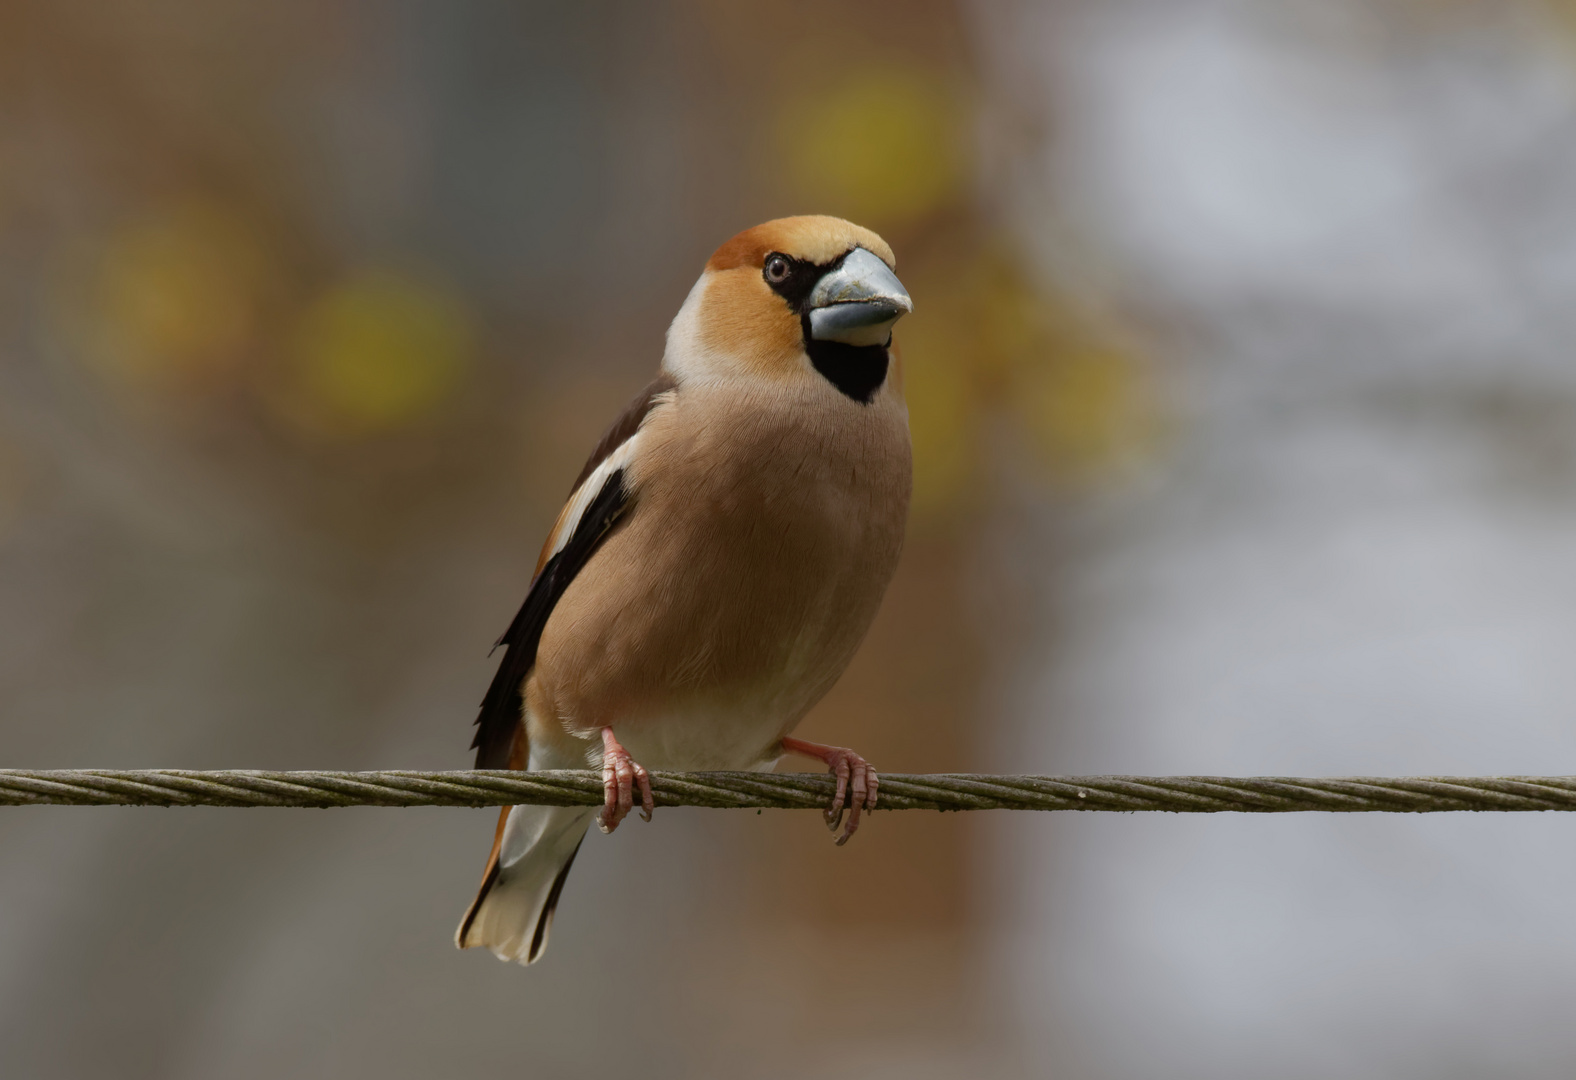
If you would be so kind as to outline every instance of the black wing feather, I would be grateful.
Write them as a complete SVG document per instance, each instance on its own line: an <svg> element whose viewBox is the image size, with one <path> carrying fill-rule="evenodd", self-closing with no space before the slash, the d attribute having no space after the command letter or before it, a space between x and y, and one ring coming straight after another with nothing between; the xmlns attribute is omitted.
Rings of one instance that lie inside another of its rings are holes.
<svg viewBox="0 0 1576 1080"><path fill-rule="evenodd" d="M564 548L550 558L534 581L521 608L497 644L505 648L503 659L482 703L472 747L477 750L476 769L506 769L515 730L523 715L523 682L534 665L543 629L558 600L629 506L630 498L623 481L624 470L613 471L585 511Z"/></svg>

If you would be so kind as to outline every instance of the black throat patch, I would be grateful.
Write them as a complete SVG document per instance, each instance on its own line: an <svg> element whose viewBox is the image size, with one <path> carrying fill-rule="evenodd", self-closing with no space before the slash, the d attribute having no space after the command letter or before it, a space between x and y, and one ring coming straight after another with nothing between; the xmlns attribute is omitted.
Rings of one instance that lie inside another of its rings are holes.
<svg viewBox="0 0 1576 1080"><path fill-rule="evenodd" d="M814 368L846 396L859 403L868 405L886 380L889 364L888 349L882 345L856 346L838 342L816 340L811 337L808 315L803 318L805 348Z"/></svg>

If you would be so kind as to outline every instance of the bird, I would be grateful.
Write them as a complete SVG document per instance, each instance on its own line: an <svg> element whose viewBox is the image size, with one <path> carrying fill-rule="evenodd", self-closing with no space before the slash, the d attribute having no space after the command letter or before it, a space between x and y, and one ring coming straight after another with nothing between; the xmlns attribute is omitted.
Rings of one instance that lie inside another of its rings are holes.
<svg viewBox="0 0 1576 1080"><path fill-rule="evenodd" d="M638 802L647 822L654 808L647 770L769 770L789 752L822 761L837 780L825 820L842 845L877 802L880 776L852 749L795 739L791 732L843 673L877 613L902 551L912 484L911 445L893 324L913 309L890 247L878 234L837 217L799 216L769 221L734 235L712 254L667 331L659 372L602 435L543 545L524 604L495 646L505 651L479 711L474 746L477 769L601 769L605 799L601 808L522 805L502 808L479 892L455 932L458 948L485 947L501 959L529 965L541 957L565 881L594 814L602 832L612 832Z"/></svg>

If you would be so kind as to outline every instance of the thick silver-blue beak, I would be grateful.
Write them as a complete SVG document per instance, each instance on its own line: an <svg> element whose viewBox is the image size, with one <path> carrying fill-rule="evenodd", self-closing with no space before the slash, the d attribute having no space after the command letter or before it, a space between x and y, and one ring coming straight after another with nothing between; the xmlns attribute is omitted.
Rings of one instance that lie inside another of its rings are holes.
<svg viewBox="0 0 1576 1080"><path fill-rule="evenodd" d="M884 345L888 341L893 323L913 309L911 299L894 272L879 258L863 248L856 248L846 256L839 267L823 276L811 292L809 318L812 339L858 346Z"/></svg>

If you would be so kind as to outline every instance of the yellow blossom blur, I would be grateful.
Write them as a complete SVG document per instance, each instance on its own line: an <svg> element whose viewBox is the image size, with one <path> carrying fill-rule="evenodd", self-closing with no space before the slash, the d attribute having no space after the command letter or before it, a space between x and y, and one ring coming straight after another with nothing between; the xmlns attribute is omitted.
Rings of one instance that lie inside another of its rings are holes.
<svg viewBox="0 0 1576 1080"><path fill-rule="evenodd" d="M774 180L816 212L833 213L878 229L900 227L933 211L956 196L964 180L963 117L955 90L932 72L899 66L867 68L856 64L848 78L811 82L812 92L784 101L776 123L774 144L768 158Z"/></svg>
<svg viewBox="0 0 1576 1080"><path fill-rule="evenodd" d="M1078 484L1092 482L1135 461L1152 448L1157 432L1157 417L1132 357L1113 346L1087 345L1058 352L1046 363L1033 365L1018 373L1022 393L1013 397L1042 462L1056 480Z"/></svg>
<svg viewBox="0 0 1576 1080"><path fill-rule="evenodd" d="M456 388L473 357L473 332L463 303L442 287L388 270L364 271L325 291L307 307L296 326L283 378L269 398L285 418L319 435L363 436L395 429L426 416L444 402Z"/></svg>
<svg viewBox="0 0 1576 1080"><path fill-rule="evenodd" d="M978 488L989 424L1006 424L1016 431L1031 471L1053 482L1076 484L1098 481L1143 454L1153 443L1157 420L1140 358L1073 305L1044 286L1030 281L1013 255L991 247L976 252L944 245L904 275L916 302L916 315L902 325L901 336L915 465L915 510L920 516L943 513L963 505Z"/></svg>
<svg viewBox="0 0 1576 1080"><path fill-rule="evenodd" d="M267 286L269 259L256 229L238 213L196 198L137 220L112 233L99 258L89 308L91 357L101 367L130 382L169 385L209 383L234 370L259 329L263 294Z"/></svg>
<svg viewBox="0 0 1576 1080"><path fill-rule="evenodd" d="M904 328L900 349L904 368L904 394L907 401L914 460L913 506L917 516L934 515L960 500L975 473L979 457L977 441L978 397L971 383L971 343L960 320L948 318L943 311L926 311L926 323Z"/></svg>

